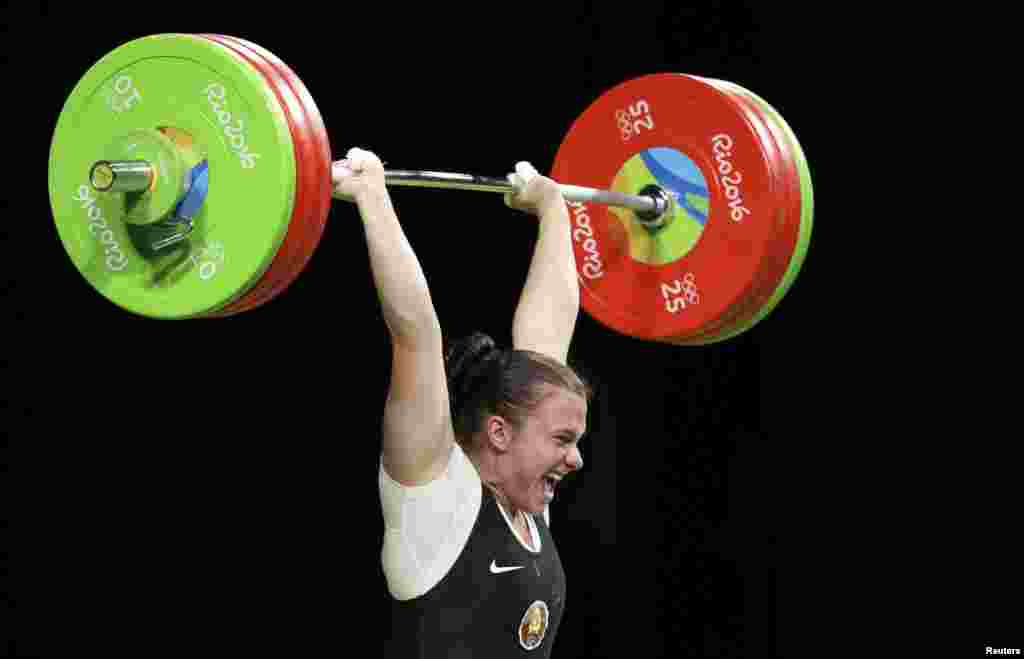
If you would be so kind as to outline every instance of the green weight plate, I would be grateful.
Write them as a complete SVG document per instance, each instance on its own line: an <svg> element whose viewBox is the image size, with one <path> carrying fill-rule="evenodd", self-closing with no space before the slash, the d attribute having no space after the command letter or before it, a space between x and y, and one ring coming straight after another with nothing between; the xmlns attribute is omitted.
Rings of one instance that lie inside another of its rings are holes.
<svg viewBox="0 0 1024 659"><path fill-rule="evenodd" d="M49 168L49 191L56 228L67 253L89 284L113 303L130 312L151 318L184 318L208 315L244 294L269 266L287 231L294 202L296 167L291 133L280 104L259 73L201 37L181 34L161 34L130 41L101 58L85 73L64 104L52 138ZM209 168L209 191L188 239L158 254L139 242L138 231L129 231L123 195L95 192L87 183L91 165L131 133L156 131L173 141L186 168L206 157Z"/></svg>

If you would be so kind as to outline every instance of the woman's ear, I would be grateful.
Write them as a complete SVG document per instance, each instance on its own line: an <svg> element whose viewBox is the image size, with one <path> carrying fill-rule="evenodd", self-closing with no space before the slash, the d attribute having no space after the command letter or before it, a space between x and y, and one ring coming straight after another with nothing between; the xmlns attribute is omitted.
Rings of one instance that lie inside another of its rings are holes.
<svg viewBox="0 0 1024 659"><path fill-rule="evenodd" d="M489 445L497 452L503 453L509 450L513 437L511 431L512 429L507 419L497 415L492 415L487 418L485 425L486 438Z"/></svg>

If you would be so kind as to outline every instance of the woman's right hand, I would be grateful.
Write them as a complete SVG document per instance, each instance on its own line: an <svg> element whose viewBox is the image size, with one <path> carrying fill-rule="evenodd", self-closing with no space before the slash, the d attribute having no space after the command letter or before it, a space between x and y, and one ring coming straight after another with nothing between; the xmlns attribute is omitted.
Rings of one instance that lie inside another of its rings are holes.
<svg viewBox="0 0 1024 659"><path fill-rule="evenodd" d="M565 208L565 200L558 184L550 178L540 175L530 163L522 161L516 164L515 169L516 173L507 175L508 180L516 186L516 190L504 195L505 206L539 216L547 215L550 208Z"/></svg>
<svg viewBox="0 0 1024 659"><path fill-rule="evenodd" d="M345 159L332 163L332 183L337 196L348 201L353 201L359 204L363 200L374 195L387 196L383 164L376 154L359 148L353 148L348 151Z"/></svg>

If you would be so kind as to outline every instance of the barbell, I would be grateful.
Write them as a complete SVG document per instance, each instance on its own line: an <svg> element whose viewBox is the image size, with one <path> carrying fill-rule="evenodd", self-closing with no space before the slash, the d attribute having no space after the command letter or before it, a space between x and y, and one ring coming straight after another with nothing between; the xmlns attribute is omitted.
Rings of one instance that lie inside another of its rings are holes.
<svg viewBox="0 0 1024 659"><path fill-rule="evenodd" d="M96 291L129 313L163 319L228 317L258 307L282 293L300 275L319 243L332 202L331 150L323 120L307 88L285 63L262 47L237 37L208 34L159 34L130 41L101 58L81 77L63 106L52 139L49 166L50 199L58 234L74 265ZM809 167L796 136L784 119L761 97L733 83L685 74L659 73L628 80L599 96L575 121L558 149L549 177L558 182L568 205L583 309L607 328L640 339L683 345L702 345L730 339L763 320L789 291L803 264L813 224L813 192ZM461 173L385 169L387 186L428 187L507 193L516 188L508 180Z"/></svg>

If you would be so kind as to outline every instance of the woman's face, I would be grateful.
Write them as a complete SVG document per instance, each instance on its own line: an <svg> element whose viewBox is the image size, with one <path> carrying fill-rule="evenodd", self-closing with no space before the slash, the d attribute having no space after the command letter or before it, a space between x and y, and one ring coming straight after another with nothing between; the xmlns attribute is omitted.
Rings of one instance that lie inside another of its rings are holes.
<svg viewBox="0 0 1024 659"><path fill-rule="evenodd" d="M552 500L560 478L581 468L584 462L577 443L586 431L587 405L584 398L568 390L544 383L544 399L535 410L526 417L520 427L506 426L511 438L507 451L503 457L502 480L503 491L515 507L535 514L542 513L546 505Z"/></svg>

